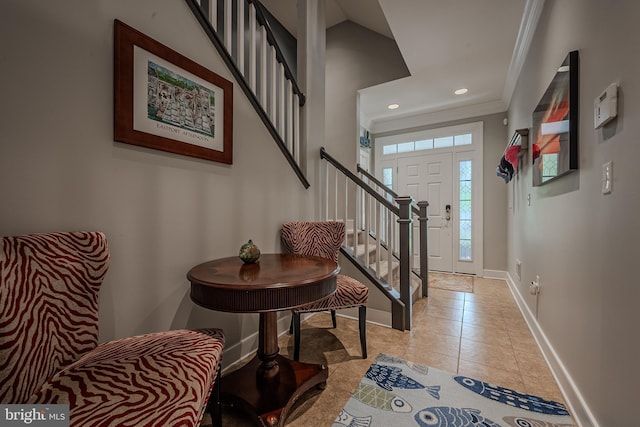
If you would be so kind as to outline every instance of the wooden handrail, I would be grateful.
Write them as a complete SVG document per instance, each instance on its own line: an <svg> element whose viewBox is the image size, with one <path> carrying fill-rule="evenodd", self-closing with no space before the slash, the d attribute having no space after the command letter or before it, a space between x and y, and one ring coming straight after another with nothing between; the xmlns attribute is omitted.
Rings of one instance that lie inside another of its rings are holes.
<svg viewBox="0 0 640 427"><path fill-rule="evenodd" d="M364 169L358 163L357 168L357 172L361 173L371 180L384 191L395 199L399 197L399 195L387 186L374 176ZM412 208L412 213L416 215L420 215L420 211L417 206L413 205ZM427 207L429 202L424 202L427 203Z"/></svg>
<svg viewBox="0 0 640 427"><path fill-rule="evenodd" d="M357 170L360 174L361 173L367 177L368 179L372 181L384 191L395 199L395 198L399 197L399 195L383 183L377 178L361 167L360 164L357 164Z"/></svg>
<svg viewBox="0 0 640 427"><path fill-rule="evenodd" d="M321 146L321 159L325 159L365 191L397 216L399 215L399 208L382 196L360 178L347 169L339 162L326 152L325 148Z"/></svg>

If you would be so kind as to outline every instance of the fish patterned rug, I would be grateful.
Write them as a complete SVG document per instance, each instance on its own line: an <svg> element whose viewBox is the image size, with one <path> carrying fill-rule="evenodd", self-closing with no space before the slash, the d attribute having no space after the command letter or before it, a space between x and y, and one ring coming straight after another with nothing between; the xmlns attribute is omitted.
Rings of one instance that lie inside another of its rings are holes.
<svg viewBox="0 0 640 427"><path fill-rule="evenodd" d="M446 427L563 427L574 426L567 409L562 403L545 400L539 397L525 394L467 377L453 374L391 356L379 354L347 403L334 422L332 427L387 427L391 426Z"/></svg>
<svg viewBox="0 0 640 427"><path fill-rule="evenodd" d="M473 276L460 274L442 273L429 271L428 276L428 284L429 288L433 288L464 292L473 293Z"/></svg>

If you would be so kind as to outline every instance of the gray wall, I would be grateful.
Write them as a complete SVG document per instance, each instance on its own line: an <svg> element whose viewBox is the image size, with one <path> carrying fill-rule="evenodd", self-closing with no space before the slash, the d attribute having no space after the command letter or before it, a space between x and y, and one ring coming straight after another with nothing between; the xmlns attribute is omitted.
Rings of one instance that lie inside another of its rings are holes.
<svg viewBox="0 0 640 427"><path fill-rule="evenodd" d="M375 138L392 135L419 131L476 122L483 122L483 219L484 234L483 239L483 269L490 270L505 271L507 267L507 236L505 224L507 220L507 215L504 208L507 202L507 187L502 179L496 176L495 170L507 144L510 137L507 133L507 127L502 123L507 113L497 113L482 116L396 130L397 131L382 132L375 134L373 143L375 144Z"/></svg>
<svg viewBox="0 0 640 427"><path fill-rule="evenodd" d="M350 170L355 172L359 157L359 137L360 127L358 121L358 90L381 83L407 76L409 74L395 41L350 21L345 21L328 29L326 33L326 92L325 127L326 147L329 154ZM390 318L391 302L367 280L354 266L341 262L345 274L351 275L369 285L371 291L368 318L383 324L391 324ZM344 210L344 197L340 194L337 199L339 216ZM329 212L334 212L334 205L329 200ZM357 317L357 309L346 312ZM345 191L341 180L340 180L339 192ZM352 195L356 187L351 187L349 191ZM333 188L333 180L328 187ZM374 310L380 310L377 314Z"/></svg>
<svg viewBox="0 0 640 427"><path fill-rule="evenodd" d="M640 31L637 20L640 15L640 3L633 0L604 1L546 0L541 19L509 109L511 130L531 126L531 114L566 54L573 49L580 51L579 171L540 187L532 188L531 166L526 168L521 178L511 189L508 218L508 269L532 316L537 316L538 336L549 357L582 425L619 426L637 425L637 386L640 382L640 350L637 313L640 302L637 262L637 243L640 237L638 214L640 207L640 168L637 163L640 158L640 60L636 54ZM593 129L593 101L612 82L619 82L619 118L599 131ZM614 161L613 194L601 194L601 167L606 161ZM537 299L527 293L528 284L537 274L541 276L541 293ZM518 281L515 272L515 258L522 260L522 280ZM530 193L531 207L526 203Z"/></svg>
<svg viewBox="0 0 640 427"><path fill-rule="evenodd" d="M284 221L311 218L315 208L314 179L319 147L309 147L311 190L305 190L239 88L234 82L234 163L230 166L113 142L113 21L115 17L228 79L234 80L183 1L121 0L43 2L39 0L7 0L0 4L1 76L4 100L0 104L0 201L0 235L67 230L103 230L107 235L112 256L110 269L102 288L100 300L100 340L174 328L216 326L225 329L228 353L225 363L235 360L241 348L235 346L242 338L255 339L257 315L221 314L196 307L189 299L189 284L185 276L191 266L209 259L237 254L240 246L250 238L265 252L280 251L279 226Z"/></svg>
<svg viewBox="0 0 640 427"><path fill-rule="evenodd" d="M347 167L354 171L358 162L359 132L357 109L357 91L367 87L408 76L407 68L394 41L350 21L345 21L328 29L326 39L326 141L333 148L328 152Z"/></svg>

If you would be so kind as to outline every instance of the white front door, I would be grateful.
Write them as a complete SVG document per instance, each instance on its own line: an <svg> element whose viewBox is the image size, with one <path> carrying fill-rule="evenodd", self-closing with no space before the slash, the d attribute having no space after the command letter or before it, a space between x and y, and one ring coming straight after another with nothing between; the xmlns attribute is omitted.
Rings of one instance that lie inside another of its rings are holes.
<svg viewBox="0 0 640 427"><path fill-rule="evenodd" d="M482 174L483 154L483 122L466 124L379 137L375 139L375 170L379 178L402 196L410 195L417 201L425 200L429 202L427 226L429 269L434 270L481 275L483 271L483 178ZM414 268L419 265L416 251L419 245L418 235L419 223L414 216Z"/></svg>
<svg viewBox="0 0 640 427"><path fill-rule="evenodd" d="M453 244L455 223L452 219L454 210L452 158L454 154L448 153L424 155L414 155L397 159L398 173L398 190L399 194L412 196L416 201L425 200L429 201L428 214L428 237L429 269L433 270L453 272ZM413 236L414 242L418 242L419 223L414 221L414 231ZM419 254L415 253L419 248L419 244L414 244L414 265L419 265Z"/></svg>

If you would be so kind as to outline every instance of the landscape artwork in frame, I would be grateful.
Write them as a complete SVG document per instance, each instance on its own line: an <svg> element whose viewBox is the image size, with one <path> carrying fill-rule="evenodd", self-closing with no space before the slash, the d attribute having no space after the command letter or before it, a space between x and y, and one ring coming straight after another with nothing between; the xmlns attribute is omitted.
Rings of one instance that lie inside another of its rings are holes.
<svg viewBox="0 0 640 427"><path fill-rule="evenodd" d="M232 164L232 140L233 88L232 83L182 55L115 19L114 30L114 65L115 71L114 92L114 140L121 142L214 161L228 164Z"/></svg>
<svg viewBox="0 0 640 427"><path fill-rule="evenodd" d="M579 99L578 70L578 51L572 51L566 57L557 70L553 79L534 111L532 121L533 125L532 131L533 186L539 186L578 169L578 103Z"/></svg>

